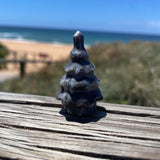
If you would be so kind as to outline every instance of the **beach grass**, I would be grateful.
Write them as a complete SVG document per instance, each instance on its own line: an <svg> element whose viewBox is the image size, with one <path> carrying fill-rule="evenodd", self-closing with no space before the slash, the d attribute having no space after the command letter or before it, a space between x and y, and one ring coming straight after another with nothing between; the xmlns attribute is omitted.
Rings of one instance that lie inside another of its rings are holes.
<svg viewBox="0 0 160 160"><path fill-rule="evenodd" d="M123 43L117 42L105 44L96 44L92 46L88 49L90 60L96 67L95 73L96 77L100 80L100 88L104 97L103 101L106 102L137 105L148 106L160 107L160 43L135 41L127 43ZM3 84L0 84L0 90L3 91L43 95L50 96L55 96L60 87L59 86L59 82L61 77L65 74L64 69L64 65L67 63L68 59L53 64L44 68L40 71L36 73L31 73L27 75L22 79L16 79L4 82Z"/></svg>
<svg viewBox="0 0 160 160"><path fill-rule="evenodd" d="M0 58L5 58L9 53L9 52L8 48L1 43L0 44ZM0 69L4 68L6 66L4 64L0 64Z"/></svg>

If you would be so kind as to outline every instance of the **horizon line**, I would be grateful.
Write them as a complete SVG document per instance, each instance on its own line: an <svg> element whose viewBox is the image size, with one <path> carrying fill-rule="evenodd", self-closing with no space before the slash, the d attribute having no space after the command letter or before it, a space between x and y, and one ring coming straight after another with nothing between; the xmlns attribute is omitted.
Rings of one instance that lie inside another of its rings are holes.
<svg viewBox="0 0 160 160"><path fill-rule="evenodd" d="M104 33L123 34L139 35L154 36L160 36L160 34L151 33L141 32L132 32L116 31L108 30L104 30L100 29L102 30L87 29L81 28L82 29L78 28L76 29L70 28L56 27L52 27L36 26L29 26L25 25L27 26L21 25L14 25L4 24L0 24L0 27L9 27L18 28L22 28L37 29L44 29L57 30L61 30L74 31L81 30L83 33L83 31L86 32L93 32Z"/></svg>

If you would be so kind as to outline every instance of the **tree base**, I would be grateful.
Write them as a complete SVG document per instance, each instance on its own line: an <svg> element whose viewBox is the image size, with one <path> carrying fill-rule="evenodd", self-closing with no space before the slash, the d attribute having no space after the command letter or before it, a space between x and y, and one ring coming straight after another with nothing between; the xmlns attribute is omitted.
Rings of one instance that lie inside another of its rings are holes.
<svg viewBox="0 0 160 160"><path fill-rule="evenodd" d="M78 105L72 103L71 105L71 103L66 105L67 104L63 104L64 108L64 111L68 114L73 116L77 116L79 117L91 115L95 112L97 105L96 107L96 102L92 102L94 103L86 103L80 106L76 106Z"/></svg>

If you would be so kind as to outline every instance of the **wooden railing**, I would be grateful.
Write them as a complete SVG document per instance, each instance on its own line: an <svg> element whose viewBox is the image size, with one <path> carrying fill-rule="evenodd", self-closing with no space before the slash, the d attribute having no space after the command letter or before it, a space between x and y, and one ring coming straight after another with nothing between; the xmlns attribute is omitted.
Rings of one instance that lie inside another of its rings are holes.
<svg viewBox="0 0 160 160"><path fill-rule="evenodd" d="M26 65L29 63L35 64L36 63L41 63L46 64L48 65L53 63L53 61L51 57L46 53L41 53L29 52L29 54L33 56L32 59L29 59L27 55L28 55L28 53L22 50L18 50L18 52L13 50L10 50L10 54L12 58L13 59L4 59L0 58L0 64L16 63L19 64L20 67L19 68L20 77L23 77L25 75L26 71Z"/></svg>
<svg viewBox="0 0 160 160"><path fill-rule="evenodd" d="M46 159L83 159L81 160L88 159L97 159L134 160L145 160L149 159L160 160L160 108L124 105L105 103L98 103L98 107L97 110L93 116L80 118L67 115L64 116L61 111L62 106L61 102L52 97L48 97L32 95L18 94L0 92L0 159Z"/></svg>
<svg viewBox="0 0 160 160"><path fill-rule="evenodd" d="M45 60L26 60L28 59L20 60L12 60L4 59L0 59L0 64L13 63L18 63L20 66L20 77L23 77L25 75L26 65L29 63L35 63L33 64L37 63L41 63L48 64L49 65L53 63L53 61Z"/></svg>

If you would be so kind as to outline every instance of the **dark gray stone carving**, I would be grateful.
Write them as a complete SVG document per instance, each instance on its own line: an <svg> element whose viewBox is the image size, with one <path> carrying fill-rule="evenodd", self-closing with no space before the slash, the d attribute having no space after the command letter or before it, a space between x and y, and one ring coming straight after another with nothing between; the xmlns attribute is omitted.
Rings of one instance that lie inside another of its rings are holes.
<svg viewBox="0 0 160 160"><path fill-rule="evenodd" d="M99 88L99 81L94 75L95 66L89 62L88 55L88 54L84 47L84 38L81 32L77 31L73 36L74 46L71 52L70 53L70 60L66 66L65 65L65 70L66 74L61 78L60 82L61 90L57 93L56 98L62 101L63 107L64 105L64 110L69 114L75 116L84 116L91 115L96 109L96 101L98 100L102 100L103 98Z"/></svg>

